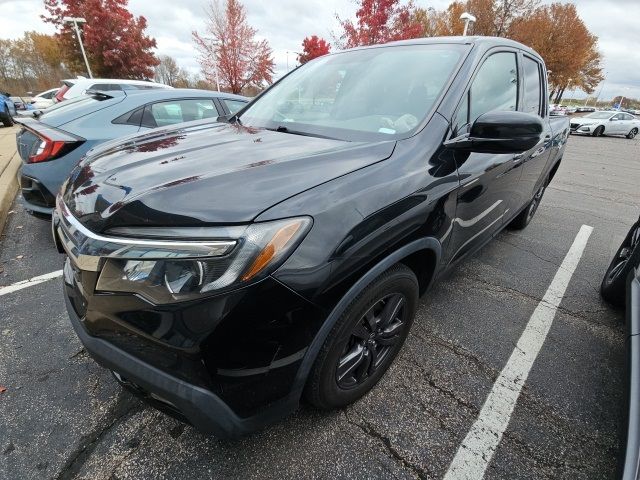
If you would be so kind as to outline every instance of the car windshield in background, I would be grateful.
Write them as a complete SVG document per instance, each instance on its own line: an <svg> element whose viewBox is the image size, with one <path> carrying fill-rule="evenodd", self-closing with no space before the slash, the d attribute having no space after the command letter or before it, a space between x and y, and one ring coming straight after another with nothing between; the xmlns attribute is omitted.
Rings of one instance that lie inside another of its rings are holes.
<svg viewBox="0 0 640 480"><path fill-rule="evenodd" d="M585 116L586 118L601 119L607 119L612 116L612 112L595 112Z"/></svg>
<svg viewBox="0 0 640 480"><path fill-rule="evenodd" d="M294 71L260 97L240 117L242 125L300 134L323 136L348 140L382 140L407 136L417 127L434 105L468 47L463 45L440 44L436 45L409 45L357 50L323 57Z"/></svg>

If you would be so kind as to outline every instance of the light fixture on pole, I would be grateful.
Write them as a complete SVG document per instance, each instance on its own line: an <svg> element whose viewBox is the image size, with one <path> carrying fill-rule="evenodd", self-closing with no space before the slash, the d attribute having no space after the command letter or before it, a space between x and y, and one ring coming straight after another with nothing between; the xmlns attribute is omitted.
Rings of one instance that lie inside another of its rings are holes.
<svg viewBox="0 0 640 480"><path fill-rule="evenodd" d="M79 27L78 26L79 23L86 23L86 19L79 17L64 17L63 21L67 23L73 23L74 27L80 46L89 77L89 78L93 78L89 63L86 55L81 36Z"/></svg>
<svg viewBox="0 0 640 480"><path fill-rule="evenodd" d="M465 22L463 36L467 36L467 33L469 25L475 23L476 21L476 17L467 12L464 12L459 18Z"/></svg>

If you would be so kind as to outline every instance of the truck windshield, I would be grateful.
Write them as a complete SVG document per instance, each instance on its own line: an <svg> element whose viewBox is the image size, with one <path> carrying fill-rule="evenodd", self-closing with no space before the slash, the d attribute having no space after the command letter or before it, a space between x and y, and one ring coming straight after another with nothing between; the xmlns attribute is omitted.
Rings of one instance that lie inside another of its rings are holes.
<svg viewBox="0 0 640 480"><path fill-rule="evenodd" d="M460 62L468 46L451 44L384 46L376 48L350 51L322 57L297 69L252 103L241 115L240 120L243 125L305 135L314 135L349 140L385 140L409 136L427 115Z"/></svg>

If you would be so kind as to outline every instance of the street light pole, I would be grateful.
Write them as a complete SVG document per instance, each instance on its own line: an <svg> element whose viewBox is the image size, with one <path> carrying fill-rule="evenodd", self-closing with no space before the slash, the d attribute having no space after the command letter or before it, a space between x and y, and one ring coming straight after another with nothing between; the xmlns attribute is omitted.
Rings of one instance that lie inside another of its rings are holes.
<svg viewBox="0 0 640 480"><path fill-rule="evenodd" d="M215 67L216 87L218 92L220 92L219 70L218 66L217 55L216 56L217 50L220 46L221 42L218 40L214 38L208 37L203 37L205 38L211 42L211 46L215 48L215 52L214 50L213 54L216 58L215 59Z"/></svg>
<svg viewBox="0 0 640 480"><path fill-rule="evenodd" d="M89 78L93 78L89 63L86 54L83 44L79 28L77 23L86 23L86 19L79 17L64 17L62 21L69 23L73 23L74 27L79 43L84 60L86 67L88 72Z"/></svg>

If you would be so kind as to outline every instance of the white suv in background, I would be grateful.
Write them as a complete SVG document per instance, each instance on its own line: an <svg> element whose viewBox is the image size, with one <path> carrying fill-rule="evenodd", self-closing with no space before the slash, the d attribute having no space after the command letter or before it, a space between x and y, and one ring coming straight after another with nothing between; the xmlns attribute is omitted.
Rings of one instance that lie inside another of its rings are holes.
<svg viewBox="0 0 640 480"><path fill-rule="evenodd" d="M143 89L164 88L169 89L173 87L151 81L116 79L88 79L83 77L79 77L75 79L62 80L62 86L56 94L55 98L58 102L82 95L88 90L112 91L117 90L136 90Z"/></svg>

